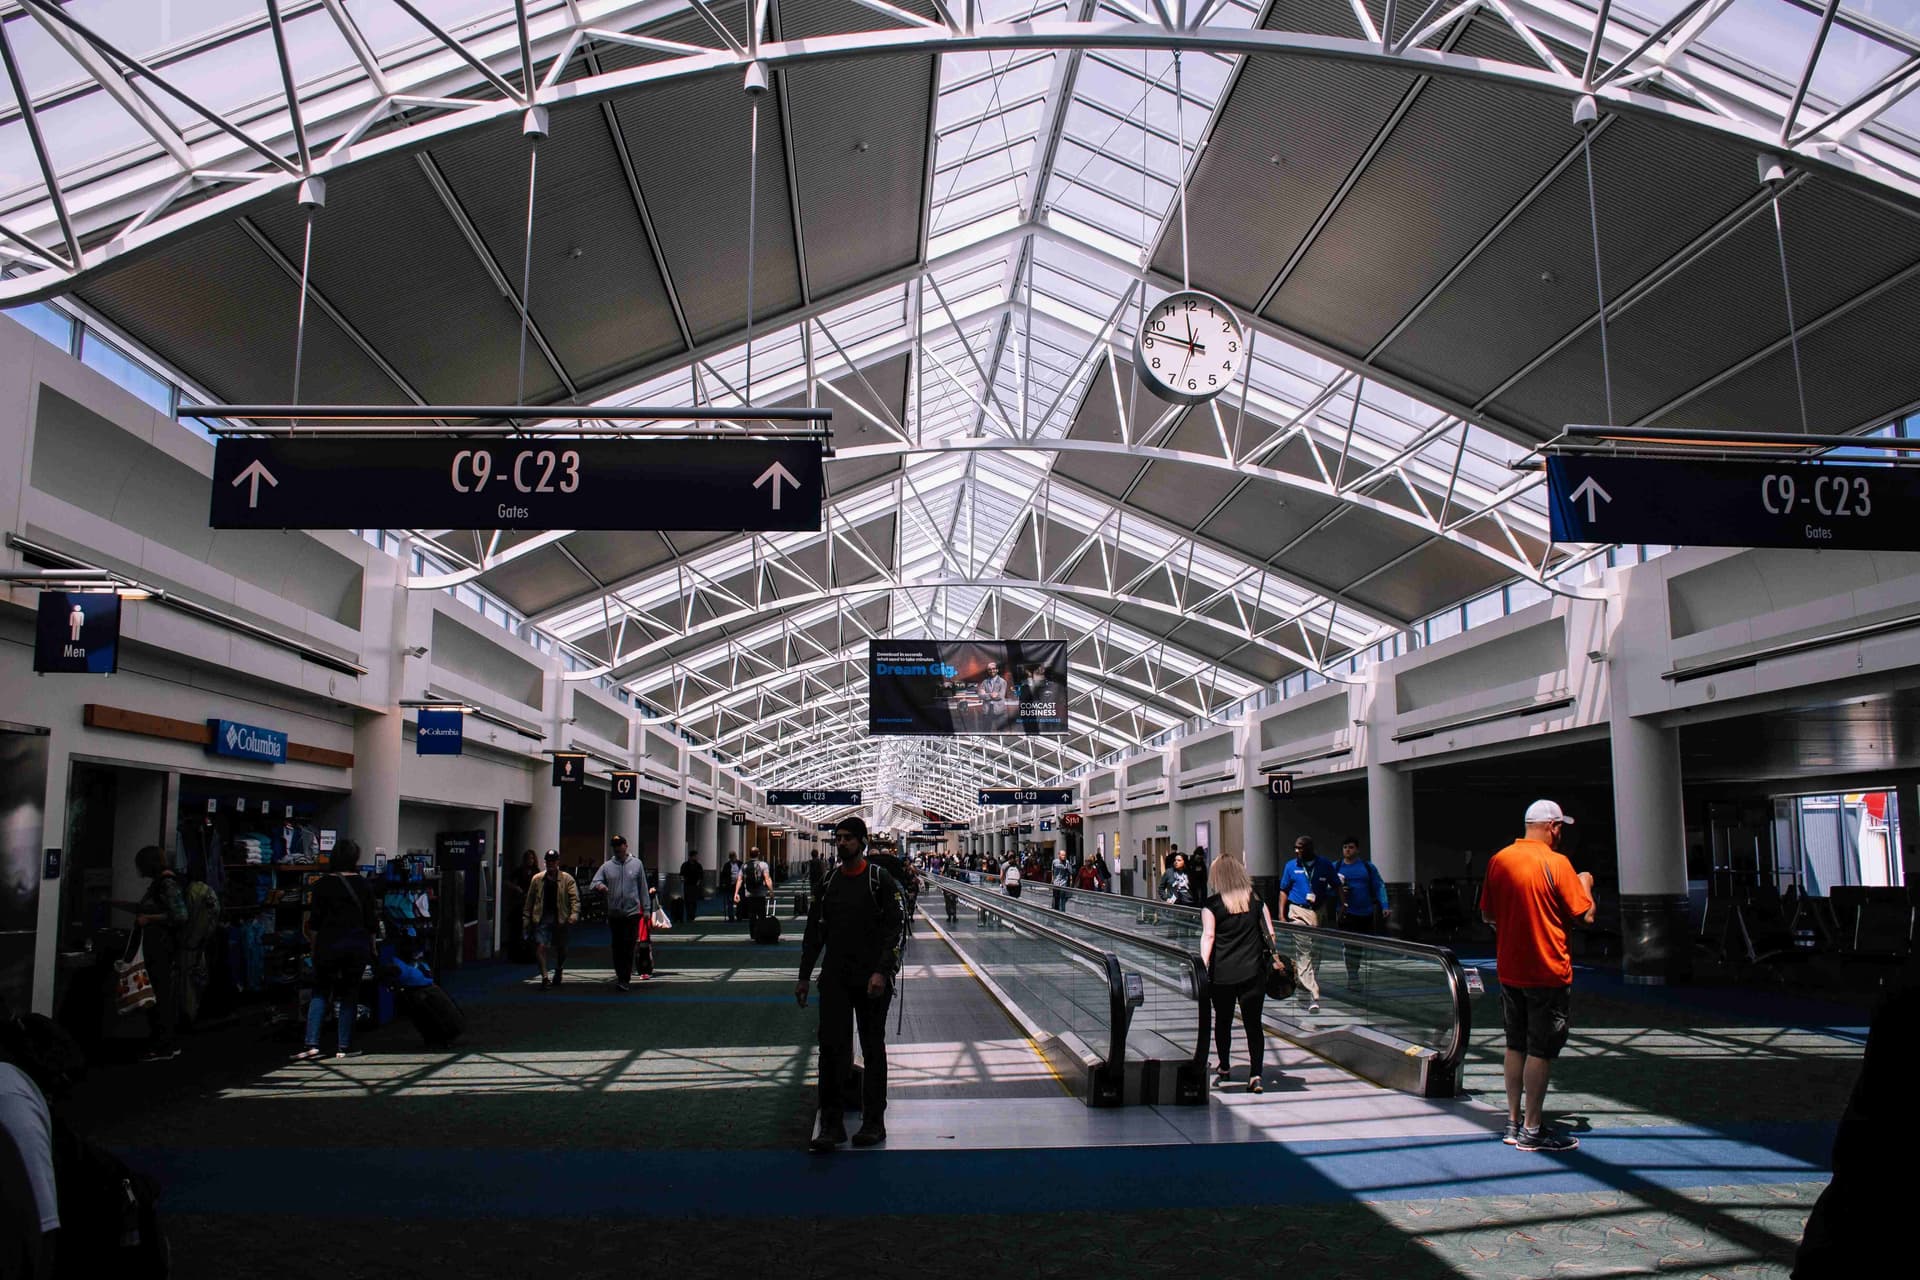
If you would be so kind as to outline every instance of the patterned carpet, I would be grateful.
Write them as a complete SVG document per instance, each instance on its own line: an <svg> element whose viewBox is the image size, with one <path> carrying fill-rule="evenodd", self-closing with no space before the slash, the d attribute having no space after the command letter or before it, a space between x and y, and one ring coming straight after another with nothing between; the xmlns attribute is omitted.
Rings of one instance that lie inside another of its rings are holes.
<svg viewBox="0 0 1920 1280"><path fill-rule="evenodd" d="M365 1058L297 1067L255 1021L192 1038L174 1064L100 1069L75 1101L77 1118L96 1138L186 1172L170 1215L178 1276L360 1277L521 1276L560 1269L571 1278L641 1274L861 1276L907 1271L922 1277L1252 1276L1325 1277L1784 1276L1820 1178L1809 1171L1857 1071L1865 1013L1829 1008L1826 1022L1789 1026L1679 992L1652 998L1598 981L1576 994L1574 1038L1557 1072L1551 1109L1602 1154L1634 1130L1661 1129L1649 1152L1678 1132L1768 1155L1772 1124L1794 1159L1743 1161L1680 1181L1596 1153L1564 1187L1537 1178L1557 1165L1477 1139L1470 1176L1460 1155L1373 1142L1370 1158L1394 1162L1396 1193L1353 1196L1276 1147L1186 1147L1182 1159L1135 1153L876 1153L808 1159L796 1154L809 1129L814 1013L794 1007L795 930L776 948L751 946L742 927L711 922L660 939L657 979L624 996L605 985L606 950L577 947L565 988L542 992L528 970L487 963L451 975L472 1027L453 1053L428 1053L404 1021L368 1034ZM1491 1101L1500 1097L1497 1004L1481 1001L1468 1086ZM388 1185L427 1166L449 1168L431 1214ZM1487 1168L1515 1170L1514 1194L1487 1194ZM235 1188L230 1211L196 1201L214 1186ZM915 1180L908 1213L887 1211L902 1178Z"/></svg>

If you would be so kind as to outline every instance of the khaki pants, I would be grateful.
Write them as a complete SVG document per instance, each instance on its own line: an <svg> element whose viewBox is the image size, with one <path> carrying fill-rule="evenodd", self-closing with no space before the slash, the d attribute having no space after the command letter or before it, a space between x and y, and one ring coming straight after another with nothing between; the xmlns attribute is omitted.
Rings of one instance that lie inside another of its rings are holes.
<svg viewBox="0 0 1920 1280"><path fill-rule="evenodd" d="M1296 964L1297 981L1300 988L1306 992L1311 1002L1317 1002L1321 993L1317 980L1317 967L1313 944L1304 940L1297 940L1294 947ZM1319 923L1317 914L1312 907L1288 902L1285 911L1286 924L1317 929Z"/></svg>

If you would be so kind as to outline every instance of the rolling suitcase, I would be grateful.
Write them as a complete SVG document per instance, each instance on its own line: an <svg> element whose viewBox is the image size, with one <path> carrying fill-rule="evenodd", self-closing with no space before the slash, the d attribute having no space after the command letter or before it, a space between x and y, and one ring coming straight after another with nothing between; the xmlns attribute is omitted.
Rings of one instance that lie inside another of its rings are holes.
<svg viewBox="0 0 1920 1280"><path fill-rule="evenodd" d="M810 895L802 890L794 895L793 906L793 916L798 917L803 917L809 914L810 908Z"/></svg>
<svg viewBox="0 0 1920 1280"><path fill-rule="evenodd" d="M404 989L400 993L403 1008L428 1045L434 1047L443 1047L450 1044L464 1032L465 1016L459 1005L446 991L436 984L423 987Z"/></svg>
<svg viewBox="0 0 1920 1280"><path fill-rule="evenodd" d="M765 944L778 943L782 929L781 922L777 916L769 914L755 918L750 924L750 935L753 942Z"/></svg>

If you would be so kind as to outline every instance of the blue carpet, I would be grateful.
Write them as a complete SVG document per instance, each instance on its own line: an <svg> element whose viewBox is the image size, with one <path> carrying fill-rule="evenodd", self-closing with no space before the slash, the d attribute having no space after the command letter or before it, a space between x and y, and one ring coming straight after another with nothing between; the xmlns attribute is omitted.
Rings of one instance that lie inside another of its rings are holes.
<svg viewBox="0 0 1920 1280"><path fill-rule="evenodd" d="M1614 1191L1648 1195L1675 1188L1824 1181L1831 1124L1731 1126L1724 1132L1685 1127L1623 1129L1586 1134L1578 1151L1559 1156L1519 1152L1490 1137L993 1151L851 1152L821 1158L799 1151L608 1150L218 1149L123 1149L127 1163L161 1177L168 1213L229 1213L296 1168L306 1189L298 1204L307 1217L364 1215L370 1194L386 1217L432 1220L546 1216L683 1218L692 1204L706 1217L765 1217L767 1206L741 1187L778 1187L780 1211L802 1217L964 1212L1012 1214L1031 1211L1034 1186L1206 1186L1209 1202L1224 1205L1269 1205ZM335 1203L326 1198L330 1187L352 1188Z"/></svg>

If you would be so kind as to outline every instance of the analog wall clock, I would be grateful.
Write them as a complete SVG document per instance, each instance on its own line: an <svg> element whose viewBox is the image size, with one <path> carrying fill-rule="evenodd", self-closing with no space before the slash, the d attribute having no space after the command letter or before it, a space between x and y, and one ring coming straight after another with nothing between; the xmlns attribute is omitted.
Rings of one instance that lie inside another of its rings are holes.
<svg viewBox="0 0 1920 1280"><path fill-rule="evenodd" d="M1169 295L1147 312L1134 344L1135 370L1155 395L1175 403L1201 404L1220 394L1238 377L1246 354L1245 334L1231 308L1219 299L1199 291L1185 290Z"/></svg>

